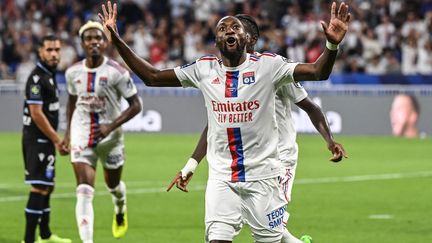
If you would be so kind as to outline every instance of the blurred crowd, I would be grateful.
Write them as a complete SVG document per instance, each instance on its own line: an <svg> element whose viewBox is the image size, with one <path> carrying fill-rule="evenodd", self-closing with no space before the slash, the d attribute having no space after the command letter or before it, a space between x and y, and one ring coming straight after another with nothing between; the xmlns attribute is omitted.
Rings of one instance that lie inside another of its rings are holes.
<svg viewBox="0 0 432 243"><path fill-rule="evenodd" d="M218 54L214 45L214 28L218 20L223 16L244 13L255 17L260 27L261 36L257 44L257 51L270 51L300 62L314 62L325 47L325 38L319 21L329 21L331 1L312 0L129 0L121 0L119 4L118 25L121 35L137 54L146 59L159 68L172 67L190 62L206 54ZM351 21L349 32L341 45L339 56L334 68L334 73L402 74L407 75L417 74L432 75L432 0L350 0ZM56 33L62 40L61 62L58 69L62 71L84 56L77 33L81 25L90 19L98 20L97 14L100 10L101 0L0 0L0 80L15 80L19 84L25 83L27 76L35 65L38 40L47 33ZM108 55L120 62L122 58L110 47Z"/></svg>

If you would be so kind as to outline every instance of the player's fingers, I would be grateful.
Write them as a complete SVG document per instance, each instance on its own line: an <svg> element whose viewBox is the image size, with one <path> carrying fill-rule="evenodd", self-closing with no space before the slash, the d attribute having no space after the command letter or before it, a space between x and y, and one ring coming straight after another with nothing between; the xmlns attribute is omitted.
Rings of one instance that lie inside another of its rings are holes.
<svg viewBox="0 0 432 243"><path fill-rule="evenodd" d="M108 18L108 14L106 8L106 7L103 3L102 5L102 10L104 19Z"/></svg>
<svg viewBox="0 0 432 243"><path fill-rule="evenodd" d="M343 6L341 8L341 14L340 19L343 21L345 21L347 17L348 13L348 5L344 3L342 3Z"/></svg>
<svg viewBox="0 0 432 243"><path fill-rule="evenodd" d="M335 153L330 159L330 161L334 162L338 162L342 160L342 154L338 153Z"/></svg>
<svg viewBox="0 0 432 243"><path fill-rule="evenodd" d="M113 15L113 11L111 1L108 1L108 8L109 18L111 19Z"/></svg>
<svg viewBox="0 0 432 243"><path fill-rule="evenodd" d="M104 18L103 17L99 12L98 15L98 16L102 22L103 25L105 22Z"/></svg>
<svg viewBox="0 0 432 243"><path fill-rule="evenodd" d="M180 180L178 182L177 180L176 186L177 188L184 192L188 192L188 191L185 184L184 185L184 181Z"/></svg>
<svg viewBox="0 0 432 243"><path fill-rule="evenodd" d="M343 158L348 158L347 154L344 148L341 144L339 144L337 145L339 150L341 154L341 156L345 157Z"/></svg>
<svg viewBox="0 0 432 243"><path fill-rule="evenodd" d="M167 188L167 192L171 190L171 188L175 185L177 181L180 177L181 175L181 173L177 173L173 180L171 181Z"/></svg>
<svg viewBox="0 0 432 243"><path fill-rule="evenodd" d="M324 32L326 33L327 32L328 26L324 21L320 21L320 23L322 27Z"/></svg>
<svg viewBox="0 0 432 243"><path fill-rule="evenodd" d="M331 6L331 19L336 18L336 2L333 2Z"/></svg>
<svg viewBox="0 0 432 243"><path fill-rule="evenodd" d="M342 2L339 7L338 14L338 19L343 20L346 18L347 11L346 4L343 2Z"/></svg>
<svg viewBox="0 0 432 243"><path fill-rule="evenodd" d="M349 14L348 12L345 22L348 23L349 23L351 16L350 12Z"/></svg>
<svg viewBox="0 0 432 243"><path fill-rule="evenodd" d="M114 3L113 10L113 19L116 20L117 16L117 5L118 4Z"/></svg>

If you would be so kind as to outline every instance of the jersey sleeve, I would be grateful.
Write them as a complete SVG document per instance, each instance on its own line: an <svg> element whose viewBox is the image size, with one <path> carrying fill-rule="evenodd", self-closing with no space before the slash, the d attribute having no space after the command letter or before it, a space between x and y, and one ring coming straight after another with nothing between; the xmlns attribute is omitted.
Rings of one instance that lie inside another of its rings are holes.
<svg viewBox="0 0 432 243"><path fill-rule="evenodd" d="M70 95L77 95L77 92L75 88L73 80L72 73L70 69L67 69L65 75L66 82L67 86L67 90Z"/></svg>
<svg viewBox="0 0 432 243"><path fill-rule="evenodd" d="M192 63L181 66L174 68L175 73L181 84L184 88L189 87L199 88L200 86L200 75L198 65L198 61L197 61L192 62Z"/></svg>
<svg viewBox="0 0 432 243"><path fill-rule="evenodd" d="M308 95L306 91L301 84L297 82L294 82L281 86L277 92L277 95L281 98L287 98L294 103L297 103L301 101L307 97Z"/></svg>
<svg viewBox="0 0 432 243"><path fill-rule="evenodd" d="M273 62L272 64L273 70L273 77L272 81L276 88L276 89L282 86L283 85L293 82L295 82L294 77L294 73L295 67L299 64L297 63L289 61L287 58L277 55L276 56L272 58Z"/></svg>
<svg viewBox="0 0 432 243"><path fill-rule="evenodd" d="M137 94L137 89L128 71L123 72L125 73L120 74L119 81L117 84L117 87L122 97L127 98L129 98L136 94Z"/></svg>
<svg viewBox="0 0 432 243"><path fill-rule="evenodd" d="M26 94L26 103L29 104L43 104L43 84L40 76L36 74L31 74L28 79L26 85L25 96Z"/></svg>

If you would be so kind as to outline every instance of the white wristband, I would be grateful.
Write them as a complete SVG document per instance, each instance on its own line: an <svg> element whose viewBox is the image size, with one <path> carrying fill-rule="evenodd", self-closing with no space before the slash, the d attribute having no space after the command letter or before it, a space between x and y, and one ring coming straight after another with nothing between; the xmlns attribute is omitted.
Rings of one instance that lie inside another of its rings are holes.
<svg viewBox="0 0 432 243"><path fill-rule="evenodd" d="M340 45L334 44L332 43L327 40L326 43L326 48L333 51L338 50L338 46Z"/></svg>
<svg viewBox="0 0 432 243"><path fill-rule="evenodd" d="M198 163L195 159L191 158L187 161L187 162L183 169L181 171L181 176L185 179L187 175L191 172L192 173L194 173L195 170L198 165Z"/></svg>

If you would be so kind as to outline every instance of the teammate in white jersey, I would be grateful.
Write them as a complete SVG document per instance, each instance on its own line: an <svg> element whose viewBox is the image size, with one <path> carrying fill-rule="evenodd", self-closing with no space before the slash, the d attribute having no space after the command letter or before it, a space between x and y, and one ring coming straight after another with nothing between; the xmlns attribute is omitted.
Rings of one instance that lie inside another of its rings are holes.
<svg viewBox="0 0 432 243"><path fill-rule="evenodd" d="M77 180L77 194L76 217L81 240L86 243L93 242L93 226L94 218L92 202L94 194L94 186L97 160L100 159L104 169L105 182L109 191L112 195L114 206L114 216L112 228L113 236L117 238L123 237L127 230L126 199L126 185L121 179L122 170L124 162L124 152L123 135L121 129L121 125L136 115L141 109L141 105L137 95L137 90L128 71L112 60L102 55L108 44L104 36L102 24L90 21L80 28L79 33L86 58L67 69L66 74L67 85L69 94L68 107L68 126L66 134L66 141L71 147L71 160ZM123 113L120 108L120 102L123 96L130 105Z"/></svg>
<svg viewBox="0 0 432 243"><path fill-rule="evenodd" d="M282 223L286 202L277 178L281 169L277 152L278 136L275 109L275 98L278 88L295 80L320 80L327 79L331 72L337 53L337 46L345 35L350 17L347 4L342 3L336 15L336 2L332 6L332 17L329 25L322 23L328 40L326 49L318 60L312 64L300 64L288 62L281 57L270 53L265 53L258 59L252 58L245 50L247 36L240 20L231 16L223 17L216 26L216 45L221 53L222 59L210 56L203 57L193 63L173 69L159 70L135 54L118 35L116 26L117 6L108 1L107 8L102 4L103 14L98 14L102 20L107 34L129 67L149 86L178 86L199 88L203 93L207 109L208 121L208 143L207 156L209 164L209 177L206 193L206 214L205 219L206 229L205 242L231 242L245 222L250 226L256 242L280 242L284 228Z"/></svg>
<svg viewBox="0 0 432 243"><path fill-rule="evenodd" d="M309 97L305 89L298 83L290 83L283 86L277 91L276 102L276 119L278 123L279 139L278 147L280 160L284 169L284 174L281 178L281 185L287 201L291 202L291 193L297 165L298 153L298 146L296 142L296 133L293 121L291 115L291 102L296 104L300 108L306 112L317 130L318 130L326 142L328 148L332 153L331 161L338 162L345 156L345 151L342 145L334 141L334 140L327 121L322 111ZM187 186L189 183L197 166L206 155L207 145L207 126L202 133L198 143L191 157L184 168L178 173L168 187L168 192L175 183L177 187L184 192L188 192ZM247 33L250 37L247 42L246 47L248 53L254 58L260 58L261 54L255 52L255 46L259 36L259 31L258 26L255 21L251 16L241 14L235 16L241 20ZM286 230L282 238L282 243L297 243L301 241L293 236ZM311 242L311 236L302 236L303 242ZM282 223L286 224L289 216L289 212L285 212L285 218Z"/></svg>

